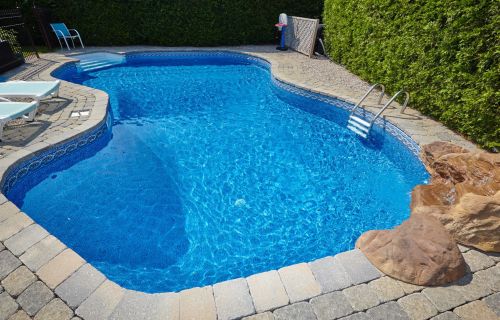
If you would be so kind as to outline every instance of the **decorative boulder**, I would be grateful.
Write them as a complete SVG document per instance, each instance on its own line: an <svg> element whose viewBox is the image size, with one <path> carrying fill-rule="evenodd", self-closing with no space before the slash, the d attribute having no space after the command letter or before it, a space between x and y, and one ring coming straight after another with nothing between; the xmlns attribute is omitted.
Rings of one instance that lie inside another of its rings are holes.
<svg viewBox="0 0 500 320"><path fill-rule="evenodd" d="M450 154L444 155L435 160L430 167L430 172L433 177L433 183L435 179L445 181L452 184L467 183L473 185L482 185L494 183L500 188L500 154L476 153L460 153L458 154Z"/></svg>
<svg viewBox="0 0 500 320"><path fill-rule="evenodd" d="M411 217L393 230L374 230L364 233L358 240L356 245L379 270L392 277L412 284L430 286L442 285L456 280L465 275L466 269L464 260L455 242L437 219L430 215L414 214Z"/></svg>
<svg viewBox="0 0 500 320"><path fill-rule="evenodd" d="M468 193L462 196L457 204L444 211L436 207L420 207L414 210L412 214L420 214L431 215L437 218L455 239L458 242L465 245L472 246L484 251L496 252L500 252L500 190L493 196L484 196Z"/></svg>
<svg viewBox="0 0 500 320"><path fill-rule="evenodd" d="M500 154L495 154L483 152L472 153L460 147L449 143L437 142L423 147L421 154L423 160L432 176L432 183L428 185L419 185L413 189L411 205L412 214L417 213L435 216L444 226L457 242L486 251L500 252L500 204L499 200L500 186Z"/></svg>
<svg viewBox="0 0 500 320"><path fill-rule="evenodd" d="M436 206L444 209L448 206L453 203L454 199L455 191L452 185L440 183L435 184L425 185L417 185L413 190L411 194L411 200L410 207L412 210L418 207L427 206Z"/></svg>
<svg viewBox="0 0 500 320"><path fill-rule="evenodd" d="M433 169L432 166L435 160L439 158L444 155L452 153L468 153L468 150L459 146L446 142L437 141L439 142L434 142L430 144L424 145L421 149L420 156L422 160L428 171L432 174Z"/></svg>

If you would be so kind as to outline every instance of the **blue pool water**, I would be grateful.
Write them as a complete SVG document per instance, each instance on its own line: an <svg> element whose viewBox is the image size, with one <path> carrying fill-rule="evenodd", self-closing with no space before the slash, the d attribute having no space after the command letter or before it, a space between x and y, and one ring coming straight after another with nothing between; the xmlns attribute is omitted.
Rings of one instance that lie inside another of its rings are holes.
<svg viewBox="0 0 500 320"><path fill-rule="evenodd" d="M125 65L80 75L72 65L55 72L57 77L109 92L113 125L95 142L41 168L17 182L7 195L36 221L108 276L112 280L127 288L150 292L175 291L195 286L201 286L311 260L353 248L356 238L366 230L392 228L409 216L409 193L414 186L425 181L427 175L421 163L397 140L377 127L371 141L365 141L345 128L347 112L333 105L300 96L277 87L266 67L240 56L187 56L134 54L128 56Z"/></svg>

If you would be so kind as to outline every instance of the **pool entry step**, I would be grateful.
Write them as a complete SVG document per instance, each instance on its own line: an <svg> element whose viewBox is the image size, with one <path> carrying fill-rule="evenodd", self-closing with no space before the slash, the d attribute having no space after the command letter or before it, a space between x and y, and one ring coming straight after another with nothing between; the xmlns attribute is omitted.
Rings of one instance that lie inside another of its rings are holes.
<svg viewBox="0 0 500 320"><path fill-rule="evenodd" d="M121 64L125 62L125 56L118 54L111 53L105 52L99 52L95 53L91 53L71 56L73 58L81 60L76 64L79 72L85 72L92 71L108 67Z"/></svg>
<svg viewBox="0 0 500 320"><path fill-rule="evenodd" d="M369 122L362 119L361 118L354 115L351 115L349 118L347 128L356 133L366 139L368 135L371 127Z"/></svg>
<svg viewBox="0 0 500 320"><path fill-rule="evenodd" d="M385 91L384 85L380 84L376 84L369 88L369 89L356 105L352 108L347 124L347 128L364 138L367 138L373 125L376 120L390 105L400 94L405 94L406 96L404 103L400 112L403 113L408 103L410 97L409 93L403 90L398 91L382 108L374 117L372 114L366 112L361 105L368 95L377 87L381 87L381 93L377 104L381 104ZM358 108L362 108L364 112L355 113ZM366 117L367 113L369 117Z"/></svg>

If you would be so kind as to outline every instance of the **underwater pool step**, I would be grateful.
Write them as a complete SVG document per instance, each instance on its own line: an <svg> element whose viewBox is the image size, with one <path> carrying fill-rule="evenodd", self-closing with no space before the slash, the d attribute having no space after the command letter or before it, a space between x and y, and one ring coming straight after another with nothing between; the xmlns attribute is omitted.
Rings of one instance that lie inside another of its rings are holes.
<svg viewBox="0 0 500 320"><path fill-rule="evenodd" d="M366 138L369 134L371 128L371 124L367 121L356 116L352 115L348 118L347 128L364 138Z"/></svg>
<svg viewBox="0 0 500 320"><path fill-rule="evenodd" d="M356 120L352 119L349 119L347 123L366 133L368 133L370 128L369 125L370 124L366 125L363 123L361 123ZM363 122L365 122L364 120Z"/></svg>
<svg viewBox="0 0 500 320"><path fill-rule="evenodd" d="M89 53L91 54L86 54L74 56L76 58L80 60L77 64L77 67L80 72L94 71L95 70L112 66L117 65L124 63L126 59L123 55L118 54L106 53Z"/></svg>
<svg viewBox="0 0 500 320"><path fill-rule="evenodd" d="M367 138L368 134L369 133L366 133L362 131L361 131L355 127L350 125L348 125L347 128L349 129L360 136L364 138Z"/></svg>
<svg viewBox="0 0 500 320"><path fill-rule="evenodd" d="M88 61L83 61L79 63L81 67L91 66L96 64L105 63L113 63L113 61L109 60L86 60Z"/></svg>
<svg viewBox="0 0 500 320"><path fill-rule="evenodd" d="M83 65L81 64L78 66L79 70L84 72L91 71L107 67L112 66L120 64L112 61L94 61L92 62L87 62L87 63Z"/></svg>
<svg viewBox="0 0 500 320"><path fill-rule="evenodd" d="M110 63L112 64L104 64L98 65L94 67L82 69L82 70L86 72L104 68L116 65L117 64Z"/></svg>
<svg viewBox="0 0 500 320"><path fill-rule="evenodd" d="M349 121L352 121L358 123L363 126L366 127L370 127L370 123L367 121L356 116L352 115L351 117L350 115Z"/></svg>
<svg viewBox="0 0 500 320"><path fill-rule="evenodd" d="M112 61L103 60L99 61L88 61L84 63L80 63L80 67L84 68L98 66L96 65L111 64L116 64L116 62Z"/></svg>

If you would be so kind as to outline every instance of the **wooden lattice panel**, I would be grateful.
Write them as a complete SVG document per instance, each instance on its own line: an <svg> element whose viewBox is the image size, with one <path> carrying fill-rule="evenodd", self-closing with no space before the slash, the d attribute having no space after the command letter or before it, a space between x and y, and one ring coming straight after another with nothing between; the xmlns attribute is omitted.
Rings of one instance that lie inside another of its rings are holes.
<svg viewBox="0 0 500 320"><path fill-rule="evenodd" d="M288 16L288 25L286 31L286 45L290 48L296 51L304 54L310 57L314 54L315 41L319 24L319 20L292 16Z"/></svg>

